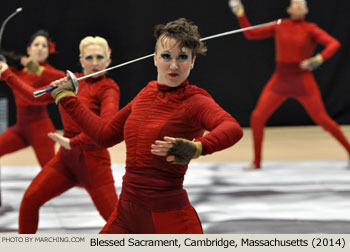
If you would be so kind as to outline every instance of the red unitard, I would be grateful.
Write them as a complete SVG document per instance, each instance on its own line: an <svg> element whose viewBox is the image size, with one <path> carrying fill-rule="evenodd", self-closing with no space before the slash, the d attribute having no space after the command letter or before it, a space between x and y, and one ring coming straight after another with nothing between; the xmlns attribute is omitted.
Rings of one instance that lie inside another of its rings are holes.
<svg viewBox="0 0 350 252"><path fill-rule="evenodd" d="M340 46L339 42L317 26L316 24L307 22L303 20L283 19L280 25L275 24L243 32L247 39L260 39L274 37L275 41L276 55L276 70L264 88L260 96L256 106L251 116L251 127L253 131L254 147L255 154L254 161L254 165L260 169L263 136L265 124L268 119L275 110L288 98L294 98L300 102L315 123L319 125L336 138L349 154L350 152L350 145L341 131L339 126L335 121L330 118L325 109L318 86L311 71L305 71L301 69L299 65L303 60L311 58L317 44L321 44L325 47L320 54L325 61L337 51ZM245 14L238 19L241 27L249 27L250 24Z"/></svg>
<svg viewBox="0 0 350 252"><path fill-rule="evenodd" d="M12 69L3 73L1 79L5 81L11 87L14 94L17 110L17 120L16 124L8 128L4 133L0 135L0 156L11 153L31 145L42 168L54 155L54 141L47 137L47 133L54 131L56 131L50 119L47 111L46 104L39 104L34 100L30 101L25 99L21 94L20 90L16 88L14 83L18 78L32 87L38 89L49 84L51 82L65 76L65 72L57 70L48 64L45 63L41 65L45 68L41 75L37 75L30 73L25 70Z"/></svg>
<svg viewBox="0 0 350 252"><path fill-rule="evenodd" d="M61 147L54 157L44 166L42 170L34 179L26 191L23 197L20 208L19 217L19 233L34 233L37 231L39 216L39 210L42 205L48 201L75 186L81 186L85 188L89 194L102 217L107 221L111 214L118 200L111 168L111 163L109 153L106 149L97 145L79 129L78 125L68 116L64 110L60 108L60 112L64 128L64 136L70 138L71 150L67 150ZM109 121L118 112L120 93L118 85L112 80L103 76L96 78L90 78L79 82L79 91L77 96L87 109L88 109L105 121ZM41 104L45 104L55 102L49 93L37 98L33 98L33 92L36 90L22 82L17 78L14 84L17 88L21 90L23 97ZM9 78L15 78L12 72L6 70L3 74ZM81 74L75 74L80 78Z"/></svg>
<svg viewBox="0 0 350 252"><path fill-rule="evenodd" d="M237 121L217 104L206 91L190 84L186 81L178 87L173 88L158 84L156 81L152 81L126 106L108 123L105 123L81 106L79 100L74 97L67 97L61 100L61 104L69 115L78 123L83 131L102 146L112 146L124 140L126 144L126 172L123 178L122 190L119 203L101 233L202 233L201 224L196 212L189 202L187 193L183 188L184 176L187 170L188 165L178 165L167 162L165 158L151 154L151 146L157 139L162 141L164 136L179 137L191 140L201 141L203 148L202 156L230 147L242 137L243 132ZM211 131L203 137L204 130Z"/></svg>

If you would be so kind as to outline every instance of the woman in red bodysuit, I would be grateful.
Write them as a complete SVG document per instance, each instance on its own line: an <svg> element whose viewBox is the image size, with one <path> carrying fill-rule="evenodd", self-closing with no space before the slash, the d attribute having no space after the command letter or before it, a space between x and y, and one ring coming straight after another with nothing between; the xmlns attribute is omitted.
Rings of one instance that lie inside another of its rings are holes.
<svg viewBox="0 0 350 252"><path fill-rule="evenodd" d="M65 77L65 73L55 69L46 62L50 52L53 53L55 50L52 43L49 43L49 36L46 31L40 30L31 36L28 44L27 51L29 57L22 57L22 64L26 67L19 69L12 67L4 74L0 77L12 88L14 95L17 108L17 120L16 124L8 128L4 133L0 135L0 157L24 148L31 145L42 168L54 155L54 142L46 136L49 132L56 131L50 119L47 111L46 104L40 104L35 100L30 101L25 99L21 94L21 90L13 86L14 79L19 79L34 88L40 88L59 78ZM16 76L15 78L11 77Z"/></svg>
<svg viewBox="0 0 350 252"><path fill-rule="evenodd" d="M255 157L253 163L246 170L256 169L261 167L261 157L263 136L265 124L268 119L275 110L288 98L293 98L298 100L303 106L314 122L333 135L346 150L350 155L350 144L342 133L338 124L330 118L325 109L320 92L311 71L319 66L336 52L340 46L339 42L317 26L315 23L304 22L305 15L309 12L305 0L291 0L290 5L287 10L290 17L289 19L283 19L280 25L277 24L243 32L247 39L260 39L274 37L276 46L276 70L262 92L255 108L251 116L251 126L253 133ZM241 27L249 27L250 23L244 13L243 5L238 0L233 0L229 2L233 12L237 16ZM324 50L312 58L312 55L318 43L325 46Z"/></svg>
<svg viewBox="0 0 350 252"><path fill-rule="evenodd" d="M85 188L91 197L97 209L105 220L109 218L118 200L114 184L109 153L106 149L99 147L84 134L80 130L77 124L68 116L64 110L60 109L62 119L64 127L64 137L54 133L49 133L50 138L57 142L62 146L54 157L46 164L42 170L36 177L26 191L21 203L19 217L19 233L35 233L37 230L40 207L48 201L75 186L81 186ZM104 74L100 74L80 82L79 93L78 91L77 96L86 108L104 121L109 121L112 117L118 111L120 94L118 85L111 79L107 78ZM109 47L106 40L100 37L85 37L80 44L80 52L81 56L80 60L84 74L75 74L81 76L105 69L110 63L110 54ZM49 93L38 98L33 97L34 89L17 80L14 85L21 87L22 93L27 99L35 100L39 103L47 103L54 102ZM11 78L11 73L6 70L2 74Z"/></svg>
<svg viewBox="0 0 350 252"><path fill-rule="evenodd" d="M155 30L156 42L154 61L158 71L157 81L152 81L126 106L108 123L104 122L84 108L79 100L73 94L74 87L66 78L53 83L53 86L60 86L51 93L65 110L79 125L83 131L102 146L112 146L124 140L127 148L126 172L123 178L122 190L118 206L100 233L202 233L202 227L196 212L190 203L186 192L183 188L183 180L190 160L199 156L209 154L229 147L236 143L242 136L242 129L235 119L220 107L207 92L200 88L189 84L187 78L195 63L196 55L204 53L206 49L202 43L196 26L185 19L180 19L164 25L157 26ZM207 135L203 136L205 130L211 131Z"/></svg>

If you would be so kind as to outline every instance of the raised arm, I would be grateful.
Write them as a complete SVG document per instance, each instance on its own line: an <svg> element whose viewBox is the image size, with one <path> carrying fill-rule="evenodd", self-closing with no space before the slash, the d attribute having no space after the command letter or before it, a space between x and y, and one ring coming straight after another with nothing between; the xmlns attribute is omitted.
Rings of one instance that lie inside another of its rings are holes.
<svg viewBox="0 0 350 252"><path fill-rule="evenodd" d="M3 62L0 62L0 65L1 79L5 81L10 88L19 91L23 98L31 102L33 102L39 105L55 102L49 94L46 94L38 98L33 97L33 92L37 90L22 80L15 74L14 74L10 68L8 68L7 64ZM49 87L49 85L46 86Z"/></svg>
<svg viewBox="0 0 350 252"><path fill-rule="evenodd" d="M270 24L272 25L261 27L256 29L245 31L243 32L246 38L249 39L262 39L266 38L273 37L275 33L276 24ZM229 6L234 15L235 14L238 19L241 28L244 28L252 26L251 25L246 15L245 14L244 7L240 0L230 0L229 2Z"/></svg>
<svg viewBox="0 0 350 252"><path fill-rule="evenodd" d="M87 108L74 96L68 96L61 99L59 104L70 116L77 124L82 131L101 147L106 148L110 147L124 140L124 125L126 120L130 114L132 105L130 103L117 113L109 122L105 122L103 119L96 115Z"/></svg>
<svg viewBox="0 0 350 252"><path fill-rule="evenodd" d="M117 113L119 109L119 105L120 93L119 89L116 83L113 82L109 85L102 86L98 95L101 102L100 118L106 122L106 123L110 121ZM70 139L70 147L78 146L84 150L98 150L102 148L96 145L94 141L84 133L83 132Z"/></svg>

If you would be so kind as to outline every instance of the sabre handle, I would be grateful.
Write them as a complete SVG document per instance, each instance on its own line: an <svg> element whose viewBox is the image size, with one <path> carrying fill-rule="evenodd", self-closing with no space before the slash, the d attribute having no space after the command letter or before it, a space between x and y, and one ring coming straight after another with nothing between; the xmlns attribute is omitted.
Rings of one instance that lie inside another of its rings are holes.
<svg viewBox="0 0 350 252"><path fill-rule="evenodd" d="M66 72L69 77L71 80L74 86L74 93L77 93L78 91L78 81L79 81L76 77L71 71L67 70ZM40 90L33 92L33 96L36 98L41 96L45 94L50 92L56 88L58 87L49 86L51 87L45 88L47 89Z"/></svg>
<svg viewBox="0 0 350 252"><path fill-rule="evenodd" d="M52 86L45 89L41 90L40 90L33 92L33 96L36 98L41 96L45 94L50 92L56 88L57 87L52 87Z"/></svg>

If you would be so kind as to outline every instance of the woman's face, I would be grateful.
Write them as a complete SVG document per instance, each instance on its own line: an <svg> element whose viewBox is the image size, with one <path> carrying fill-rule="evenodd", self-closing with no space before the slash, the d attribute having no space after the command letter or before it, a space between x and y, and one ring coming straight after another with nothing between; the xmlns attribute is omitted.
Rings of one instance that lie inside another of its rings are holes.
<svg viewBox="0 0 350 252"><path fill-rule="evenodd" d="M287 9L287 12L290 16L292 19L299 20L304 19L306 15L308 12L307 3L306 5L306 0L292 0L290 1L290 5Z"/></svg>
<svg viewBox="0 0 350 252"><path fill-rule="evenodd" d="M83 49L82 55L80 59L84 74L86 75L106 69L110 63L110 58L106 55L105 50L102 46L96 44L92 44L87 46ZM102 75L103 73L93 76L93 78L96 78Z"/></svg>
<svg viewBox="0 0 350 252"><path fill-rule="evenodd" d="M154 62L156 67L157 67L158 75L157 79L158 83L172 87L176 87L182 84L188 77L193 66L195 61L195 57L192 57L192 51L188 48L179 48L178 41L172 38L166 37L160 37L157 42L156 50L154 58Z"/></svg>
<svg viewBox="0 0 350 252"><path fill-rule="evenodd" d="M45 62L49 55L49 51L48 42L45 36L37 36L33 41L29 47L27 47L27 53L32 60L42 63L43 62Z"/></svg>

